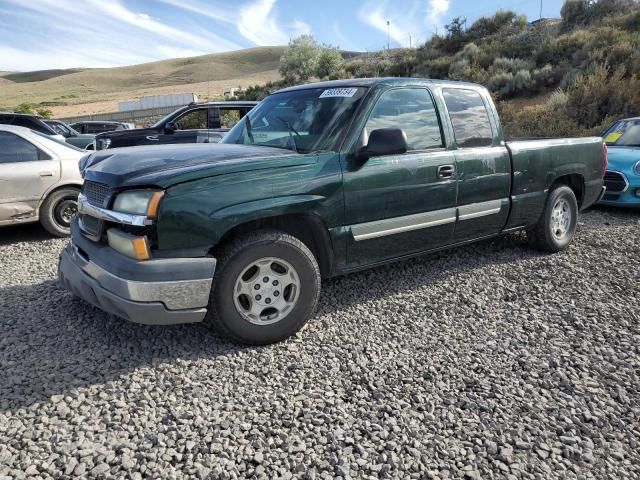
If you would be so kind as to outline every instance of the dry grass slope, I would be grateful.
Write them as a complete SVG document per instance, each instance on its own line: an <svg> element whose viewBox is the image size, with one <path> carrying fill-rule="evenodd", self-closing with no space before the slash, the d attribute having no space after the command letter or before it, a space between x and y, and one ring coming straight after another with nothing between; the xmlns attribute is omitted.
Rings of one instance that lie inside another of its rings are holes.
<svg viewBox="0 0 640 480"><path fill-rule="evenodd" d="M135 99L142 95L193 92L203 96L220 97L223 86L247 86L279 78L278 69L279 60L286 46L255 48L237 51L186 58L167 60L132 66L103 69L65 70L54 70L20 73L9 73L0 75L0 109L10 109L24 102L44 104L58 116L116 110L118 101Z"/></svg>

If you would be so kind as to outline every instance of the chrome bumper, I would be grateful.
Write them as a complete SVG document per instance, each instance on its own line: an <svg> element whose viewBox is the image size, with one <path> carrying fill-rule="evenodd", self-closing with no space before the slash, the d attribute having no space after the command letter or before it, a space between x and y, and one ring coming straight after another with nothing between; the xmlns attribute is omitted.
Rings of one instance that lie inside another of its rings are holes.
<svg viewBox="0 0 640 480"><path fill-rule="evenodd" d="M107 270L109 257L121 272L129 272L138 277L144 277L143 268L138 271L131 267L130 261L111 249L96 251L96 259L100 259L102 266L91 259L91 253L70 242L60 255L58 273L59 281L65 288L84 300L108 312L130 321L138 323L161 325L198 322L203 320L206 313L216 261L209 257L198 259L168 259L152 260L148 262L160 262L159 268L154 268L150 273L151 280L125 278ZM197 261L199 272L191 279L185 278L193 261ZM137 262L145 267L153 266L146 262ZM203 278L203 267L210 273ZM92 245L83 245L89 249ZM180 274L176 275L178 269Z"/></svg>

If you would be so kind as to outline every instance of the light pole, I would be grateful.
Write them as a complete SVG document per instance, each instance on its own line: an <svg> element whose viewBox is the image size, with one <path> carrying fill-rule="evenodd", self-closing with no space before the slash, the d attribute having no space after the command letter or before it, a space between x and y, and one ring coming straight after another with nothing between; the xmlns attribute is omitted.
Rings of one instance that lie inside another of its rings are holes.
<svg viewBox="0 0 640 480"><path fill-rule="evenodd" d="M387 20L387 29L388 33L387 38L387 49L389 52L390 46L390 22L391 21Z"/></svg>

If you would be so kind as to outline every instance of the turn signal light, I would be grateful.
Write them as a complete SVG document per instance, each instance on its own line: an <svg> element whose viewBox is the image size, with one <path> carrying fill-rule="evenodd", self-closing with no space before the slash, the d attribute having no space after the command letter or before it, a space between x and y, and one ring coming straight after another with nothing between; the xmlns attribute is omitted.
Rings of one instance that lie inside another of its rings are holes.
<svg viewBox="0 0 640 480"><path fill-rule="evenodd" d="M107 232L108 243L111 248L124 255L137 260L142 261L150 259L151 257L147 236L134 236L111 227Z"/></svg>
<svg viewBox="0 0 640 480"><path fill-rule="evenodd" d="M148 204L147 211L147 217L151 219L157 218L157 216L160 204L165 192L163 191L157 191L153 193L153 194Z"/></svg>

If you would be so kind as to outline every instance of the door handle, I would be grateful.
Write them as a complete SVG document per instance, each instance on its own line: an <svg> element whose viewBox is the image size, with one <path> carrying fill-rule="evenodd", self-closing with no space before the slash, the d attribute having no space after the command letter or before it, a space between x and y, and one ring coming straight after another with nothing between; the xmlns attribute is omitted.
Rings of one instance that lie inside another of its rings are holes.
<svg viewBox="0 0 640 480"><path fill-rule="evenodd" d="M450 178L454 176L455 172L455 166L453 165L442 165L438 167L437 172L437 177L440 178Z"/></svg>
<svg viewBox="0 0 640 480"><path fill-rule="evenodd" d="M38 173L42 177L51 177L53 176L53 172L49 171L42 171Z"/></svg>
<svg viewBox="0 0 640 480"><path fill-rule="evenodd" d="M150 141L158 141L159 139L157 135L149 135L151 136L146 136L146 139Z"/></svg>

